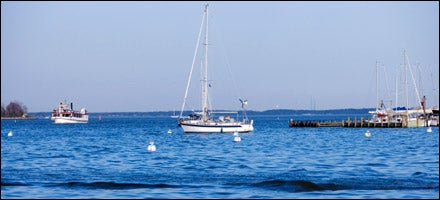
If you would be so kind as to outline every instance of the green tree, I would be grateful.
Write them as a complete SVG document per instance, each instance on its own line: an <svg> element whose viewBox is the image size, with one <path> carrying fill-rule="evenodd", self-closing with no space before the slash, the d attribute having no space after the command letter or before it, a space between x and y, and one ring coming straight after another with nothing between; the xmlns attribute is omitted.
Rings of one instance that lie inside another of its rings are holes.
<svg viewBox="0 0 440 200"><path fill-rule="evenodd" d="M4 117L25 117L23 116L27 115L27 107L25 106L21 103L17 101L12 101L14 102L10 102L5 109L2 104L1 111L1 116Z"/></svg>

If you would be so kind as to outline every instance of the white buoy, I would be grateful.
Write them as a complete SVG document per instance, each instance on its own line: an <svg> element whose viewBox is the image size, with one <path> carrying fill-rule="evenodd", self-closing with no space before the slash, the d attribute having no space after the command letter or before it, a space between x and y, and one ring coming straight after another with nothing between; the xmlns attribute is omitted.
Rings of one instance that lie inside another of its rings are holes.
<svg viewBox="0 0 440 200"><path fill-rule="evenodd" d="M430 127L428 127L427 132L432 132L432 128Z"/></svg>
<svg viewBox="0 0 440 200"><path fill-rule="evenodd" d="M172 132L170 128L167 133L171 134Z"/></svg>
<svg viewBox="0 0 440 200"><path fill-rule="evenodd" d="M153 152L156 151L156 146L155 146L153 141L150 141L150 142L147 149L149 152Z"/></svg>
<svg viewBox="0 0 440 200"><path fill-rule="evenodd" d="M13 132L11 130L8 134L9 137L13 136Z"/></svg>
<svg viewBox="0 0 440 200"><path fill-rule="evenodd" d="M371 133L368 129L366 133L365 132L365 137L371 137Z"/></svg>
<svg viewBox="0 0 440 200"><path fill-rule="evenodd" d="M241 140L241 139L237 131L235 131L234 134L234 142L240 142Z"/></svg>

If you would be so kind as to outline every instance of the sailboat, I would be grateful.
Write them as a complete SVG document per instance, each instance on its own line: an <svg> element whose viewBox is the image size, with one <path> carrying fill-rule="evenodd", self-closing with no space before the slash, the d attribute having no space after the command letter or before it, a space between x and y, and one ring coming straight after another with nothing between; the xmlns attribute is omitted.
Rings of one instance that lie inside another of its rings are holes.
<svg viewBox="0 0 440 200"><path fill-rule="evenodd" d="M391 118L391 122L394 122L395 119L399 122L402 122L404 127L423 127L430 126L431 120L429 120L427 116L433 111L426 108L426 99L425 95L421 100L417 87L411 68L409 60L405 50L404 50L403 54L404 80L405 81L404 86L405 97L406 101L406 105L404 109L400 109L396 106L396 109L389 113ZM408 80L408 69L409 69L413 84L415 92L415 96L418 101L418 105L409 109ZM396 87L396 103L397 105L397 85Z"/></svg>
<svg viewBox="0 0 440 200"><path fill-rule="evenodd" d="M398 114L403 114L404 119L406 123L407 127L424 127L429 126L430 123L428 119L427 121L426 114L426 99L425 95L421 100L420 98L416 83L413 75L408 57L405 50L404 49L403 55L404 59L405 77L405 89L406 107L406 111L403 111ZM418 107L414 107L410 109L409 110L408 101L407 73L408 69L409 69L411 77L412 78L416 96L418 100L419 104Z"/></svg>
<svg viewBox="0 0 440 200"><path fill-rule="evenodd" d="M178 114L177 116L174 110L173 112L173 115L171 115L171 118L179 118Z"/></svg>
<svg viewBox="0 0 440 200"><path fill-rule="evenodd" d="M405 50L403 51L404 62L403 66L405 71L404 74L404 85L405 89L404 89L406 101L406 107L398 107L397 104L398 89L397 88L397 78L396 81L396 108L391 109L387 109L384 104L382 99L380 102L380 108L376 107L376 111L369 111L370 114L373 114L373 120L370 120L372 123L375 119L375 122L386 123L402 123L402 127L423 127L430 126L432 120L427 117L432 114L432 110L426 108L426 99L425 95L421 100L420 98L416 83L411 69L408 57ZM419 103L416 107L409 108L408 81L408 69L409 69L415 90L415 94ZM376 100L378 103L378 66L376 61Z"/></svg>
<svg viewBox="0 0 440 200"><path fill-rule="evenodd" d="M194 57L192 66L185 94L184 100L179 118L178 125L182 128L185 133L230 133L239 132L244 133L253 131L253 120L249 120L247 117L245 107L248 101L246 100L239 99L241 103L243 111L245 117L240 121L233 118L229 115L223 115L215 119L215 114L230 114L235 113L238 117L238 112L214 112L208 110L208 91L209 87L208 80L208 4L206 4L198 38L195 53L196 55L203 27L205 25L204 59L202 65L202 105L201 112L194 112L187 117L182 117L192 73L192 70L194 66L195 56Z"/></svg>
<svg viewBox="0 0 440 200"><path fill-rule="evenodd" d="M385 104L384 104L382 99L379 104L378 96L378 90L379 85L378 80L378 63L376 60L376 109L373 111L369 111L370 114L372 114L373 118L374 119L370 120L370 123L375 123L373 122L380 123L386 123L388 120L388 115L390 114L390 110L386 108ZM379 108L378 106L379 105Z"/></svg>

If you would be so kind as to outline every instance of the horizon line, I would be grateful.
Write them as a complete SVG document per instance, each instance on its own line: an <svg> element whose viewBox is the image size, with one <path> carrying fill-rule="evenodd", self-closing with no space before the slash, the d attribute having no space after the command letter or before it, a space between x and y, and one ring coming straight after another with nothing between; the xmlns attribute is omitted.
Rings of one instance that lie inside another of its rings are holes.
<svg viewBox="0 0 440 200"><path fill-rule="evenodd" d="M248 112L258 112L275 111L279 110L290 111L323 111L342 110L347 110L351 109L353 110L372 109L376 109L374 108L346 108L326 109L321 109L323 110L315 109L288 109L278 108L278 109L258 110L245 110ZM94 113L125 113L129 112L136 113L142 113L161 112L175 112L172 110L163 110L161 111L101 111L91 112ZM51 111L36 111L32 112L27 112L30 113L40 113L53 112ZM217 109L214 111L232 111L229 109ZM193 112L193 110L186 110L183 112ZM199 110L195 110L196 112ZM234 110L234 111L238 111L237 110ZM241 111L242 110L238 110L239 111Z"/></svg>

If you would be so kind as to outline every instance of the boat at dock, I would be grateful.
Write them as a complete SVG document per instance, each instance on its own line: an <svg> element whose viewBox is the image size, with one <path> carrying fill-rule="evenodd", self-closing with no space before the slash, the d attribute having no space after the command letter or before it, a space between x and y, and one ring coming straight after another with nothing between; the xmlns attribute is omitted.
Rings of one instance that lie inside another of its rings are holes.
<svg viewBox="0 0 440 200"><path fill-rule="evenodd" d="M52 121L57 124L76 123L88 123L88 114L87 109L83 108L79 111L73 109L73 102L70 103L70 108L67 103L60 102L60 103L57 108L56 108L52 111L51 118Z"/></svg>
<svg viewBox="0 0 440 200"><path fill-rule="evenodd" d="M289 120L289 127L320 127L331 126L354 127L400 128L423 127L438 126L438 108L426 108L426 95L420 98L418 89L414 78L406 51L404 50L403 54L404 60L404 79L405 83L403 83L406 103L406 107L397 107L393 108L393 105L387 106L385 105L383 100L379 100L378 87L379 89L378 76L378 64L376 61L376 109L368 112L372 117L362 117L358 121L355 116L354 119L341 120L340 122L328 122L306 121L301 121ZM415 92L415 96L418 101L416 106L409 108L408 85L407 71L410 72ZM397 79L396 80L396 106L398 98Z"/></svg>
<svg viewBox="0 0 440 200"><path fill-rule="evenodd" d="M403 84L404 88L405 97L406 103L406 107L398 107L391 109L392 105L387 108L382 100L378 103L378 65L376 61L376 101L378 106L375 111L371 111L368 113L372 114L372 119L367 123L374 123L397 124L401 124L401 127L422 127L431 126L432 120L432 109L426 108L426 97L420 98L418 89L413 75L408 57L404 49L403 54L404 79L405 83ZM415 92L415 96L418 100L417 106L409 108L408 81L408 71L410 72ZM397 78L396 80L396 105L398 99Z"/></svg>

